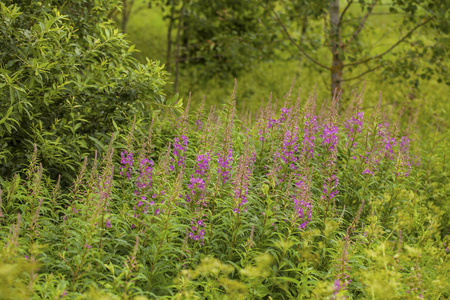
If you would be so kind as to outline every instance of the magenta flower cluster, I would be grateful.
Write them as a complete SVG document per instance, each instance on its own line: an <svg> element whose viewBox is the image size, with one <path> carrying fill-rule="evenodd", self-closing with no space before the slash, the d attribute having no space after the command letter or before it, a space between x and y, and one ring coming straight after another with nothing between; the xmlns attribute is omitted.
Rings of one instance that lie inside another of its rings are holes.
<svg viewBox="0 0 450 300"><path fill-rule="evenodd" d="M338 128L336 125L332 124L333 125L325 125L321 136L322 140L322 146L325 146L330 153L332 152L336 152L337 150L338 136Z"/></svg>
<svg viewBox="0 0 450 300"><path fill-rule="evenodd" d="M248 201L247 196L248 196L250 180L253 170L253 166L256 160L256 153L254 152L250 154L247 148L246 151L242 157L240 162L234 182L234 187L233 191L234 197L234 206L233 211L236 213L240 213L243 208L245 212L247 209L246 205Z"/></svg>
<svg viewBox="0 0 450 300"><path fill-rule="evenodd" d="M364 120L364 113L361 111L357 111L354 116L353 116L348 120L346 120L344 125L347 131L347 135L348 141L347 139L346 147L350 147L352 148L356 146L357 146L357 142L355 140L356 135L362 133Z"/></svg>
<svg viewBox="0 0 450 300"><path fill-rule="evenodd" d="M200 244L203 245L204 241L205 230L206 226L202 219L198 219L200 220L193 221L192 225L191 225L189 234L189 238L195 241L200 241Z"/></svg>
<svg viewBox="0 0 450 300"><path fill-rule="evenodd" d="M307 185L306 181L302 180L295 183L298 190L297 196L293 197L294 216L292 222L301 230L306 230L307 226L312 219L313 204L309 199L308 195L308 191L309 187Z"/></svg>
<svg viewBox="0 0 450 300"><path fill-rule="evenodd" d="M335 174L332 174L331 176L326 179L323 185L323 194L322 198L325 199L333 200L339 192L338 189L337 190L339 180Z"/></svg>
<svg viewBox="0 0 450 300"><path fill-rule="evenodd" d="M136 185L137 189L141 190L146 189L150 189L152 185L152 169L154 165L154 164L153 160L145 158L143 158L140 162L139 166L139 170L138 177L136 183Z"/></svg>
<svg viewBox="0 0 450 300"><path fill-rule="evenodd" d="M304 126L304 132L302 144L303 148L302 149L303 154L304 152L305 157L314 158L315 140L316 140L315 135L319 130L319 127L317 121L317 117L313 114L309 113L305 115Z"/></svg>
<svg viewBox="0 0 450 300"><path fill-rule="evenodd" d="M267 124L267 128L270 129L274 128L276 126L278 127L286 121L289 117L292 111L292 108L282 108L281 111L280 116L277 120L277 118L270 118Z"/></svg>
<svg viewBox="0 0 450 300"><path fill-rule="evenodd" d="M124 175L124 170L126 175L130 180L132 172L132 168L134 161L134 154L130 152L130 153L126 150L125 150L121 152L121 159L120 174L123 175Z"/></svg>
<svg viewBox="0 0 450 300"><path fill-rule="evenodd" d="M183 171L185 167L185 160L186 158L185 153L187 149L188 145L188 136L182 135L179 137L175 137L173 145L173 154L175 158L176 159L172 158L172 165L170 165L170 167L173 172L175 168L173 164L176 162L177 166L182 167Z"/></svg>
<svg viewBox="0 0 450 300"><path fill-rule="evenodd" d="M396 140L395 139L392 135L390 131L391 130L390 125L389 123L381 123L383 124L379 124L379 129L378 134L381 139L382 146L382 150L380 148L381 156L384 157L391 159L391 160L395 158L394 148L397 144Z"/></svg>
<svg viewBox="0 0 450 300"><path fill-rule="evenodd" d="M295 130L286 130L283 141L282 146L283 144L283 148L281 149L281 153L276 153L274 157L279 158L286 164L288 164L291 170L295 170L296 168L294 163L298 160L298 155L297 157L298 149L298 128L293 129Z"/></svg>
<svg viewBox="0 0 450 300"><path fill-rule="evenodd" d="M218 163L219 167L218 169L218 173L222 180L222 184L226 184L231 177L231 173L233 158L233 151L231 147L227 150L228 151L218 153Z"/></svg>
<svg viewBox="0 0 450 300"><path fill-rule="evenodd" d="M120 174L124 176L124 170L127 178L130 179L134 178L134 191L133 193L136 198L136 202L133 206L133 217L137 218L139 219L148 214L151 206L155 204L154 200L149 201L148 196L152 195L152 198L156 198L156 194L152 194L153 171L154 163L152 159L144 158L146 157L140 159L138 168L135 172L133 168L134 162L134 154L131 152L123 151L121 154L121 170ZM106 222L106 228L111 228L111 223L109 218ZM154 214L159 214L159 209L156 210ZM136 224L132 224L132 228L136 228ZM139 223L143 223L142 219Z"/></svg>
<svg viewBox="0 0 450 300"><path fill-rule="evenodd" d="M210 156L207 152L207 154L201 154L197 155L196 161L197 165L196 164L195 174L191 175L190 182L188 185L189 191L187 196L186 194L186 198L188 202L192 201L194 196L201 197L204 192L205 188L205 180L210 176L208 175L209 169L209 164L211 160Z"/></svg>

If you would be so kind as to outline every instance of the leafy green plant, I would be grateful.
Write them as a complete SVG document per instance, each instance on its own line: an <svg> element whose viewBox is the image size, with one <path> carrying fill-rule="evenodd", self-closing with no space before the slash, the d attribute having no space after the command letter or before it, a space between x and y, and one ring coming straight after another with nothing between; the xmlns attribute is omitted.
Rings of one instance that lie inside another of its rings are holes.
<svg viewBox="0 0 450 300"><path fill-rule="evenodd" d="M82 158L95 149L101 150L101 145L107 141L107 133L128 123L130 116L137 115L147 120L155 111L167 108L180 109L181 102L174 98L166 101L163 90L167 74L158 62L137 63L131 56L134 49L106 19L107 10L117 5L117 1L79 1L67 2L55 1L1 1L0 6L0 45L2 49L0 53L0 132L1 144L0 159L1 163L0 172L4 176L13 174L25 166L33 150L33 145L37 144L42 164L55 179L61 173L64 185L71 181L73 172L81 166Z"/></svg>

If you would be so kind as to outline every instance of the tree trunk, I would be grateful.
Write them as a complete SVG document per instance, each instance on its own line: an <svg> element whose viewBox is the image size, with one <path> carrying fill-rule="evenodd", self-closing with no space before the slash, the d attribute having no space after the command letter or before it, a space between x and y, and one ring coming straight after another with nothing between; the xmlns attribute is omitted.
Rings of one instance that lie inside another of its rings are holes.
<svg viewBox="0 0 450 300"><path fill-rule="evenodd" d="M174 85L174 90L176 94L178 91L179 72L180 54L181 34L182 26L183 22L183 18L185 7L186 1L183 1L182 7L180 11L180 16L179 16L177 32L176 45L177 46L176 53L176 67Z"/></svg>
<svg viewBox="0 0 450 300"><path fill-rule="evenodd" d="M167 37L167 43L166 62L166 68L167 72L170 72L171 55L172 49L172 29L174 21L174 17L175 5L172 1L171 10L170 20L169 23Z"/></svg>
<svg viewBox="0 0 450 300"><path fill-rule="evenodd" d="M121 28L123 33L126 33L126 27L128 22L127 5L127 0L123 0L122 13L122 24Z"/></svg>
<svg viewBox="0 0 450 300"><path fill-rule="evenodd" d="M340 27L340 21L339 0L331 0L329 9L330 15L330 49L332 53L331 79L331 97L333 97L336 89L341 90L342 86L341 87L343 76L343 62L341 58L342 52L343 50L341 46L342 44L341 40Z"/></svg>

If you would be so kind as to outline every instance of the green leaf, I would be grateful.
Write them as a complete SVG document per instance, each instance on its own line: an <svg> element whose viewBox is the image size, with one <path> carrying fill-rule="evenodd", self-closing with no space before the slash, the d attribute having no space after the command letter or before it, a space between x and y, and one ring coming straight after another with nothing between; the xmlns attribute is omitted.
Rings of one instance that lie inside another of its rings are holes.
<svg viewBox="0 0 450 300"><path fill-rule="evenodd" d="M13 106L10 106L6 113L3 117L4 118L0 119L0 124L3 124L7 119L11 113L13 109Z"/></svg>

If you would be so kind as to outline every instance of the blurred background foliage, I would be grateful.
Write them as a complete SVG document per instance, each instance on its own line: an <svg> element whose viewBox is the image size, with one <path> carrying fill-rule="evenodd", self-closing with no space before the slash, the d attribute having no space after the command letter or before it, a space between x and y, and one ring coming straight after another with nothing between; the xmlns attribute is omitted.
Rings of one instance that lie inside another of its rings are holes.
<svg viewBox="0 0 450 300"><path fill-rule="evenodd" d="M426 132L437 126L448 126L447 118L450 105L442 96L449 94L449 17L450 5L448 1L335 1L281 0L277 1L257 0L247 1L163 0L123 0L121 4L110 16L140 51L133 54L141 62L147 57L155 58L166 64L166 68L170 73L171 85L167 86L167 93L180 93L185 99L191 91L193 103L199 103L204 95L209 106L222 103L232 87L234 76L238 81L238 107L243 113L248 108L255 113L263 98L267 101L271 91L275 98L281 99L291 85L292 79L296 78L295 88L302 87L305 97L317 85L320 100L329 99L333 88L338 87L343 90L342 98L345 103L366 82L366 109L370 109L377 100L379 91L383 91L384 105L392 105L399 111L403 106L410 118L420 108L419 126ZM331 82L332 73L337 75L339 82ZM333 24L331 19L336 17L336 6L338 22Z"/></svg>

